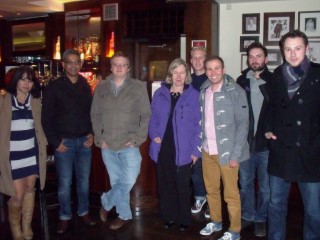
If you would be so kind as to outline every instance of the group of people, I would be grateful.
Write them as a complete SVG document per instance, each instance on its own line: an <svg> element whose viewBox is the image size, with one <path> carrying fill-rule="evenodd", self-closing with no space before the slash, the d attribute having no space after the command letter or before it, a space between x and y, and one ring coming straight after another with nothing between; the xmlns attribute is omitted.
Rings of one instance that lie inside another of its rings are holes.
<svg viewBox="0 0 320 240"><path fill-rule="evenodd" d="M230 225L220 240L239 240L241 229L254 225L254 234L259 237L268 235L269 240L285 239L288 198L291 182L297 182L304 206L303 239L308 240L320 238L320 110L320 66L307 59L308 39L302 31L294 30L281 37L280 46L285 60L272 74L267 67L267 50L261 43L253 43L247 48L248 68L235 80L227 74L223 59L218 56L206 56L206 48L198 47L191 50L190 62L193 70L192 75L188 65L183 59L177 58L169 65L166 78L155 92L150 105L146 86L141 82L130 77L130 60L123 52L116 52L110 61L111 74L96 87L93 98L86 80L79 74L82 64L79 53L71 48L63 53L62 63L64 74L48 86L44 92L41 106L38 83L31 68L22 66L16 71L5 95L0 97L0 173L0 191L10 196L8 203L9 218L13 239L33 239L31 224L34 205L34 189L36 178L40 178L41 189L45 186L46 148L47 142L53 147L58 180L59 220L56 233L62 234L67 231L72 216L71 203L71 184L74 171L78 199L77 214L84 224L93 227L96 223L89 214L89 178L91 162L91 147L93 143L101 148L102 158L109 175L111 188L101 196L100 220L106 222L111 209L115 207L118 214L109 227L114 230L120 229L132 219L130 207L130 192L140 172L141 158L139 147L149 135L151 140L149 154L155 164L158 187L160 215L167 230L177 224L182 232L192 224L192 214L198 214L208 202L205 216L211 220L199 231L201 235L207 236L223 229L221 188L223 191L223 199L227 204ZM194 204L191 199L193 184ZM256 182L258 187L256 198Z"/></svg>
<svg viewBox="0 0 320 240"><path fill-rule="evenodd" d="M320 65L310 61L306 55L309 47L307 35L297 29L283 35L279 43L285 61L272 73L267 69L268 56L266 47L259 43L253 43L247 48L248 68L235 80L226 73L223 59L218 56L206 57L206 49L199 47L192 49L190 59L194 72L190 77L190 69L183 59L176 59L169 65L167 78L154 94L151 105L151 116L149 125L150 147L150 157L156 162L160 207L160 212L165 228L170 228L178 222L181 231L185 231L191 223L191 213L199 213L207 201L209 208L204 212L211 220L199 233L206 236L222 230L223 224L221 209L222 202L221 189L223 189L223 198L227 205L230 225L220 240L239 240L241 230L253 225L255 236L260 237L268 236L269 240L286 239L286 219L289 193L291 182L297 182L301 195L304 208L303 240L320 239L320 163L319 159L320 149L320 100L318 96L320 92ZM194 190L194 204L189 211L191 193L190 178L192 179Z"/></svg>
<svg viewBox="0 0 320 240"><path fill-rule="evenodd" d="M74 172L75 177L77 197L77 215L84 225L93 226L97 223L89 214L89 177L91 166L91 149L93 142L101 149L103 161L107 169L110 179L111 189L101 196L101 204L100 217L102 221L106 221L110 210L115 206L119 217L110 224L110 228L116 230L120 228L132 219L132 215L129 203L130 191L133 186L140 171L141 157L138 146L147 139L147 131L150 115L150 104L146 87L142 82L129 77L130 63L128 56L118 51L111 59L111 74L107 80L97 86L93 97L86 79L79 74L82 64L79 52L70 48L63 53L62 60L64 74L46 87L41 103L39 84L31 67L22 66L17 69L7 89L8 93L0 97L0 142L1 146L0 167L0 192L10 196L8 203L9 219L13 240L33 239L31 224L34 207L34 191L36 179L40 178L41 190L45 185L47 148L48 143L54 150L54 158L58 180L59 220L57 226L57 234L63 234L68 230L72 216L71 195L71 189Z"/></svg>

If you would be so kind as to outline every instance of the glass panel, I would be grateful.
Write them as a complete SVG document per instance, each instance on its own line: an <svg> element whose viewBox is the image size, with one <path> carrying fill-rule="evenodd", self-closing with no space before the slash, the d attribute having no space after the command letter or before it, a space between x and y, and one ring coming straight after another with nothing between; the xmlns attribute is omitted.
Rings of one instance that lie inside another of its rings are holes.
<svg viewBox="0 0 320 240"><path fill-rule="evenodd" d="M43 22L35 22L37 23L33 23L14 25L12 26L13 38L13 52L31 51L38 50L44 50L46 46L45 43L45 23Z"/></svg>
<svg viewBox="0 0 320 240"><path fill-rule="evenodd" d="M71 48L77 49L81 54L81 58L85 60L93 60L97 62L99 61L99 55L101 54L100 35L100 28L101 24L100 9L88 9L76 11L71 11L66 13L65 22L65 28L66 30L65 34L66 38L65 45L66 49Z"/></svg>

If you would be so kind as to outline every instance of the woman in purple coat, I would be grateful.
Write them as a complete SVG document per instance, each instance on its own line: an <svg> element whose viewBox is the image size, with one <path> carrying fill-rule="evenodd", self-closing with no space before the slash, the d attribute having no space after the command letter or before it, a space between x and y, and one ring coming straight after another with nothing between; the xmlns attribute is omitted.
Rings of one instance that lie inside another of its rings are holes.
<svg viewBox="0 0 320 240"><path fill-rule="evenodd" d="M166 79L155 93L151 105L152 112L149 125L149 135L152 142L150 146L149 155L156 164L160 207L160 214L165 223L165 228L170 228L177 222L180 226L180 230L183 231L187 229L191 222L191 214L190 210L191 202L191 172L192 166L201 155L200 124L201 119L199 97L199 92L194 89L191 84L191 77L189 67L183 59L175 59L169 66Z"/></svg>

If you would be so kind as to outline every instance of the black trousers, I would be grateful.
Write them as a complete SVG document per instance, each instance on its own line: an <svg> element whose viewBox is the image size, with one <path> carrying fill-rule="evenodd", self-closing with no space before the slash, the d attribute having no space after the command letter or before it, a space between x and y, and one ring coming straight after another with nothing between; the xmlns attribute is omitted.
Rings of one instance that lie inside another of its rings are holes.
<svg viewBox="0 0 320 240"><path fill-rule="evenodd" d="M184 165L179 167L175 165L175 160L171 158L164 158L159 156L158 164L156 165L157 175L159 196L160 212L162 219L166 222L173 221L185 225L191 225L191 209L190 211L191 203L191 164Z"/></svg>

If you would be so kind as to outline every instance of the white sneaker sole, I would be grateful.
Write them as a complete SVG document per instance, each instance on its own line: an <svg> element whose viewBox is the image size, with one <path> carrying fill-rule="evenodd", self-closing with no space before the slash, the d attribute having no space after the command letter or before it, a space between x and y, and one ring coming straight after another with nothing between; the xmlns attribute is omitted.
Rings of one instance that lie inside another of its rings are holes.
<svg viewBox="0 0 320 240"><path fill-rule="evenodd" d="M210 232L202 232L202 231L201 229L200 234L204 236L208 236L215 232L221 231L222 230L222 226L221 228L216 228L211 231L213 232L208 233Z"/></svg>
<svg viewBox="0 0 320 240"><path fill-rule="evenodd" d="M191 213L195 214L200 212L202 209L205 203L207 202L206 199L205 199L200 208L196 210L193 210L191 207Z"/></svg>

